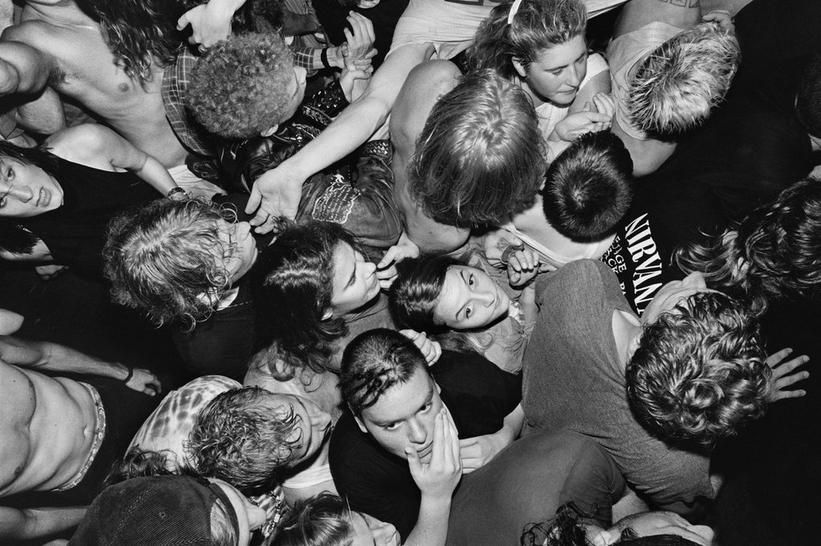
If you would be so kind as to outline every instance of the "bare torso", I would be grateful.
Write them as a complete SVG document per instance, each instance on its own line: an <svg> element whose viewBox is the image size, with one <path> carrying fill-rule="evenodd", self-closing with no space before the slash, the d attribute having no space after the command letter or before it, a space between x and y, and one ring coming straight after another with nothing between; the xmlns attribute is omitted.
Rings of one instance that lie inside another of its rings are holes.
<svg viewBox="0 0 821 546"><path fill-rule="evenodd" d="M140 149L155 157L167 168L184 163L186 152L175 136L165 116L161 95L162 69L155 67L152 79L142 87L138 81L130 79L116 64L113 56L104 40L99 26L72 4L52 5L28 4L24 10L22 24L7 30L3 37L25 43L39 50L51 58L54 63L50 84L62 95L82 105Z"/></svg>
<svg viewBox="0 0 821 546"><path fill-rule="evenodd" d="M52 490L70 481L81 468L90 451L96 426L96 408L90 392L82 383L64 378L53 378L31 370L27 370L0 362L0 497L31 490Z"/></svg>

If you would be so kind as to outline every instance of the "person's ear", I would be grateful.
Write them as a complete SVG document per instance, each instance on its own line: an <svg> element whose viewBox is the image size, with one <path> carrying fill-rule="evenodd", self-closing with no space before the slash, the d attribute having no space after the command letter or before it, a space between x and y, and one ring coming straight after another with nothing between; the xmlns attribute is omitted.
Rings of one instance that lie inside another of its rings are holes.
<svg viewBox="0 0 821 546"><path fill-rule="evenodd" d="M279 125L277 124L274 125L268 129L260 132L260 136L265 137L265 138L273 136L277 130Z"/></svg>
<svg viewBox="0 0 821 546"><path fill-rule="evenodd" d="M523 63L522 63L520 58L514 57L513 56L512 61L513 66L520 78L526 78L527 74Z"/></svg>
<svg viewBox="0 0 821 546"><path fill-rule="evenodd" d="M363 422L358 416L354 416L354 418L359 428L363 433L368 434L368 432Z"/></svg>

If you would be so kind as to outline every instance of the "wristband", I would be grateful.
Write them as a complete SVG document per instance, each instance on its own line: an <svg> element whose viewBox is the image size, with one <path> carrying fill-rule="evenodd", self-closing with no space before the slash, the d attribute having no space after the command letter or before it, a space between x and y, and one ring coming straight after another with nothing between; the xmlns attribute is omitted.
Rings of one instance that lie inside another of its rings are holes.
<svg viewBox="0 0 821 546"><path fill-rule="evenodd" d="M127 367L128 372L127 376L121 381L125 384L127 384L133 376L134 374L134 369L131 367Z"/></svg>
<svg viewBox="0 0 821 546"><path fill-rule="evenodd" d="M324 68L328 69L332 69L333 68L330 64L328 60L328 48L323 48L321 51L320 59L322 64Z"/></svg>
<svg viewBox="0 0 821 546"><path fill-rule="evenodd" d="M186 192L187 191L183 188L178 186L173 188L166 194L166 198L171 198L176 195L179 194L185 194Z"/></svg>

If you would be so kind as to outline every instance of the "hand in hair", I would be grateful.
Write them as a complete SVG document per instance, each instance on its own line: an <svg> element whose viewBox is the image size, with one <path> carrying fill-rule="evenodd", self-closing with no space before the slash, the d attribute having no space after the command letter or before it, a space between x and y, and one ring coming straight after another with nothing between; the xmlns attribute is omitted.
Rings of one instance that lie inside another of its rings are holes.
<svg viewBox="0 0 821 546"><path fill-rule="evenodd" d="M187 26L191 25L192 33L188 40L191 44L201 44L202 48L208 48L229 37L231 33L231 23L234 12L243 4L245 0L210 0L209 2L198 5L184 13L177 21L177 29L181 31Z"/></svg>
<svg viewBox="0 0 821 546"><path fill-rule="evenodd" d="M376 274L382 288L387 290L392 285L397 276L396 264L408 258L414 258L420 255L419 247L412 241L408 237L404 231L395 245L389 248L377 265L377 270Z"/></svg>
<svg viewBox="0 0 821 546"><path fill-rule="evenodd" d="M731 34L735 35L735 27L729 11L720 9L718 10L713 10L702 16L702 22L714 22L718 24L721 29Z"/></svg>
<svg viewBox="0 0 821 546"><path fill-rule="evenodd" d="M419 349L426 359L426 363L430 366L436 363L440 357L442 352L441 345L436 341L429 339L425 332L420 332L410 329L399 330L400 333L413 342L415 346Z"/></svg>
<svg viewBox="0 0 821 546"><path fill-rule="evenodd" d="M794 370L809 361L809 357L805 355L799 356L788 361L784 360L794 351L790 348L785 348L769 356L766 361L772 370L772 375L770 379L770 390L767 399L770 403L785 399L802 397L806 395L806 391L802 389L796 390L785 390L790 386L809 377L809 372L805 371L795 372Z"/></svg>
<svg viewBox="0 0 821 546"><path fill-rule="evenodd" d="M406 447L405 451L408 458L410 472L414 481L424 497L450 500L454 490L460 481L462 473L462 465L459 452L459 444L458 433L452 418L447 408L443 407L441 411L435 416L434 435L431 447L431 455L429 463L422 463L415 448Z"/></svg>

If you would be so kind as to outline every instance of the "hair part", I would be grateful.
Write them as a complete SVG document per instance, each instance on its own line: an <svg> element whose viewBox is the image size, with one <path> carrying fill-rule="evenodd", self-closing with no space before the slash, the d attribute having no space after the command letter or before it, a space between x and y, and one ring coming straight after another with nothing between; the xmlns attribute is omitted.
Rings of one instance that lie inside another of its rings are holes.
<svg viewBox="0 0 821 546"><path fill-rule="evenodd" d="M297 502L289 513L282 521L275 536L265 544L280 546L350 546L351 542L354 537L354 529L351 520L351 511L348 505L341 497L327 492L323 492L313 497Z"/></svg>
<svg viewBox="0 0 821 546"><path fill-rule="evenodd" d="M409 191L413 199L420 203L425 213L437 222L467 227L504 223L512 215L532 205L545 172L542 138L533 107L522 89L488 70L465 75L458 85L442 97L434 106L417 141L416 150L409 167Z"/></svg>
<svg viewBox="0 0 821 546"><path fill-rule="evenodd" d="M193 70L186 98L187 105L198 122L208 131L224 138L251 138L257 136L284 121L283 117L291 99L290 86L295 82L293 54L280 36L274 33L250 33L241 35L234 35L210 48L200 59Z"/></svg>
<svg viewBox="0 0 821 546"><path fill-rule="evenodd" d="M543 211L546 219L560 234L574 241L583 243L600 241L613 233L628 210L632 199L632 176L633 164L629 153L620 139L607 131L582 135L558 156L549 167L541 194L543 198Z"/></svg>
<svg viewBox="0 0 821 546"><path fill-rule="evenodd" d="M273 402L274 394L259 387L244 387L221 393L202 410L192 431L186 448L190 453L198 471L202 474L224 480L244 493L251 493L270 486L276 481L278 472L293 460L295 451L303 440L300 427L301 419L292 409L284 410Z"/></svg>
<svg viewBox="0 0 821 546"><path fill-rule="evenodd" d="M584 34L587 22L587 9L580 0L523 0L511 23L508 20L512 3L505 3L494 7L488 18L484 20L477 31L475 41L467 52L469 65L472 70L492 69L506 79L514 79L517 75L512 62L516 58L525 68L537 59L543 51L567 42L577 36Z"/></svg>
<svg viewBox="0 0 821 546"><path fill-rule="evenodd" d="M641 63L629 85L628 107L632 121L640 129L653 138L666 141L674 140L702 124L709 117L713 107L722 101L728 90L737 69L740 57L739 45L734 35L714 23L703 23L678 34L658 47Z"/></svg>
<svg viewBox="0 0 821 546"><path fill-rule="evenodd" d="M638 419L662 440L694 444L710 448L721 438L735 434L745 424L763 415L769 388L770 370L760 343L757 322L752 312L737 301L724 294L710 291L694 294L670 312L663 313L655 322L644 326L639 344L627 367L626 374L628 399Z"/></svg>
<svg viewBox="0 0 821 546"><path fill-rule="evenodd" d="M425 359L420 350L408 339L398 332L386 329L374 329L359 335L348 344L343 355L339 386L343 400L355 416L360 416L363 410L373 406L384 393L396 385L405 383L420 369L425 374L429 374Z"/></svg>

